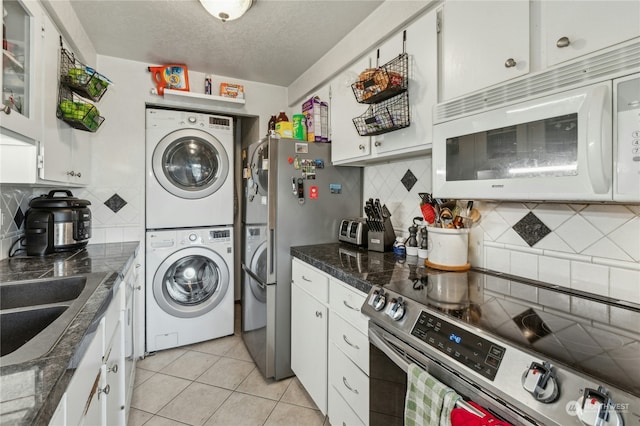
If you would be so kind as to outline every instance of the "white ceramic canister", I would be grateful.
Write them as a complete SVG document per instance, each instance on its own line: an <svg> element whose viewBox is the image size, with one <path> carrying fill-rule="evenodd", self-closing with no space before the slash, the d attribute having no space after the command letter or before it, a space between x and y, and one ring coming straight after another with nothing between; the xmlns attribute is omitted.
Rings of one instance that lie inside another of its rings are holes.
<svg viewBox="0 0 640 426"><path fill-rule="evenodd" d="M428 259L430 263L450 267L465 266L468 262L468 242L470 229L466 228L460 229L450 229L434 227L428 227Z"/></svg>

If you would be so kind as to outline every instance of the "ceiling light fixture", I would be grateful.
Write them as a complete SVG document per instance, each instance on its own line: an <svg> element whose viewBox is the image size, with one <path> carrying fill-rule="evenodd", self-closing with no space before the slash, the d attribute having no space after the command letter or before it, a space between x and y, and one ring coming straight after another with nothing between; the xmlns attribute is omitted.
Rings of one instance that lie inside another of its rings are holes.
<svg viewBox="0 0 640 426"><path fill-rule="evenodd" d="M239 18L247 12L252 5L253 0L199 0L203 6L210 14L224 22L234 20Z"/></svg>

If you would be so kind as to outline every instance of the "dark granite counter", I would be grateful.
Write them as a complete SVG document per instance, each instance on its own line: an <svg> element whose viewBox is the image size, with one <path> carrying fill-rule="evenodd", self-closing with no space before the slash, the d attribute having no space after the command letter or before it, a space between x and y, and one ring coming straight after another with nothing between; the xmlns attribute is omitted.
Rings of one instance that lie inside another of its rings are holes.
<svg viewBox="0 0 640 426"><path fill-rule="evenodd" d="M138 242L117 243L88 245L85 249L72 252L54 254L41 257L18 256L0 261L0 282L99 273L106 273L104 279L69 325L61 337L48 353L38 358L22 363L0 366L0 425L46 425L54 412L74 373L76 364L81 357L93 335L100 320L122 280L123 274L131 265L139 246Z"/></svg>
<svg viewBox="0 0 640 426"><path fill-rule="evenodd" d="M329 243L325 244L292 247L290 251L291 255L344 282L363 292L368 293L372 286L377 285L381 286L393 281L406 279L412 274L416 274L416 271L424 269L424 259L420 259L414 256L399 256L392 252L379 253L345 243Z"/></svg>

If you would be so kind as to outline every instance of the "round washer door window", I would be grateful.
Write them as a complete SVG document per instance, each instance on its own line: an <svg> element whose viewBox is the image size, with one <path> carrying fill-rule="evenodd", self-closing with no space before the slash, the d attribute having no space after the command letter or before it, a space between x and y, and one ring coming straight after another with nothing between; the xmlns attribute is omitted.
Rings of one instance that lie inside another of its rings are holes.
<svg viewBox="0 0 640 426"><path fill-rule="evenodd" d="M229 271L228 266L222 257L214 251L201 247L186 248L174 253L164 260L156 272L153 281L153 294L159 306L166 312L173 316L184 318L190 318L200 316L212 310L222 301L229 287Z"/></svg>
<svg viewBox="0 0 640 426"><path fill-rule="evenodd" d="M230 172L229 158L225 149L218 139L206 132L196 129L180 129L165 136L156 147L153 154L152 165L154 175L163 188L172 194L182 198L193 199L204 198L216 192L224 183Z"/></svg>

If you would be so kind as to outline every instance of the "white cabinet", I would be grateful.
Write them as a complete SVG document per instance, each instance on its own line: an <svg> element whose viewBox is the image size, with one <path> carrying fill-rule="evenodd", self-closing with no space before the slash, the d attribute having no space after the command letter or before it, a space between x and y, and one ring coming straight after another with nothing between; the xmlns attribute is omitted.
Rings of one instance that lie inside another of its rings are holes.
<svg viewBox="0 0 640 426"><path fill-rule="evenodd" d="M366 112L368 105L360 104L355 99L351 85L357 81L360 72L371 67L371 60L370 56L364 56L340 73L331 82L330 118L331 134L331 160L334 165L347 164L354 160L369 156L371 152L371 138L367 136L363 137L359 135L353 123L352 119Z"/></svg>
<svg viewBox="0 0 640 426"><path fill-rule="evenodd" d="M40 144L40 154L42 161L40 172L40 178L47 181L52 181L76 185L87 184L90 180L91 155L90 142L90 133L74 129L67 123L57 118L56 113L58 102L58 80L60 56L60 36L53 22L46 15L44 19L44 39L43 54L46 63L51 65L44 70L42 86L43 90L42 108L43 112L42 129L42 140Z"/></svg>
<svg viewBox="0 0 640 426"><path fill-rule="evenodd" d="M552 66L557 64L636 37L640 36L640 1L598 1L563 0L561 1L543 1L541 5L541 15L543 44L542 49L546 56L547 66Z"/></svg>
<svg viewBox="0 0 640 426"><path fill-rule="evenodd" d="M110 343L105 351L103 362L105 370L105 385L108 390L108 394L106 400L105 417L106 425L126 425L125 408L125 390L124 347L124 337L122 328L124 323L124 310L121 309L117 324L111 339Z"/></svg>
<svg viewBox="0 0 640 426"><path fill-rule="evenodd" d="M373 137L372 157L377 159L394 155L425 152L431 148L432 138L432 108L437 102L437 30L436 26L437 18L435 11L425 15L409 25L406 29L406 51L409 55L408 82L410 122L410 126L405 128ZM388 62L401 53L403 32L401 31L386 42L380 48L380 65Z"/></svg>
<svg viewBox="0 0 640 426"><path fill-rule="evenodd" d="M361 313L360 309L366 298L366 294L332 277L330 283L329 366L329 416L332 424L369 424L369 358L368 319ZM351 414L355 414L358 421L354 421Z"/></svg>
<svg viewBox="0 0 640 426"><path fill-rule="evenodd" d="M384 43L371 55L366 56L357 61L331 81L332 162L337 165L353 165L360 166L388 159L401 158L427 152L431 149L432 108L437 102L438 84L436 11L423 16L398 32ZM351 119L365 113L370 105L357 103L351 85L358 80L359 73L370 67L381 66L398 57L403 51L403 34L406 30L406 51L408 55L408 92L410 123L409 127L370 137L360 137Z"/></svg>
<svg viewBox="0 0 640 426"><path fill-rule="evenodd" d="M40 91L41 77L45 64L41 55L43 38L42 20L44 13L39 3L34 1L3 1L3 8L3 31L6 37L6 45L3 38L3 55L2 74L0 78L0 87L2 87L2 103L3 109L0 120L2 127L34 141L40 140L41 132L41 112Z"/></svg>
<svg viewBox="0 0 640 426"><path fill-rule="evenodd" d="M441 30L442 53L440 65L442 93L441 100L448 100L528 73L530 65L529 44L529 0L496 1L462 0L445 2L442 9Z"/></svg>
<svg viewBox="0 0 640 426"><path fill-rule="evenodd" d="M323 414L327 412L327 381L328 309L328 276L314 268L294 258L292 265L291 312L291 367L299 380Z"/></svg>

